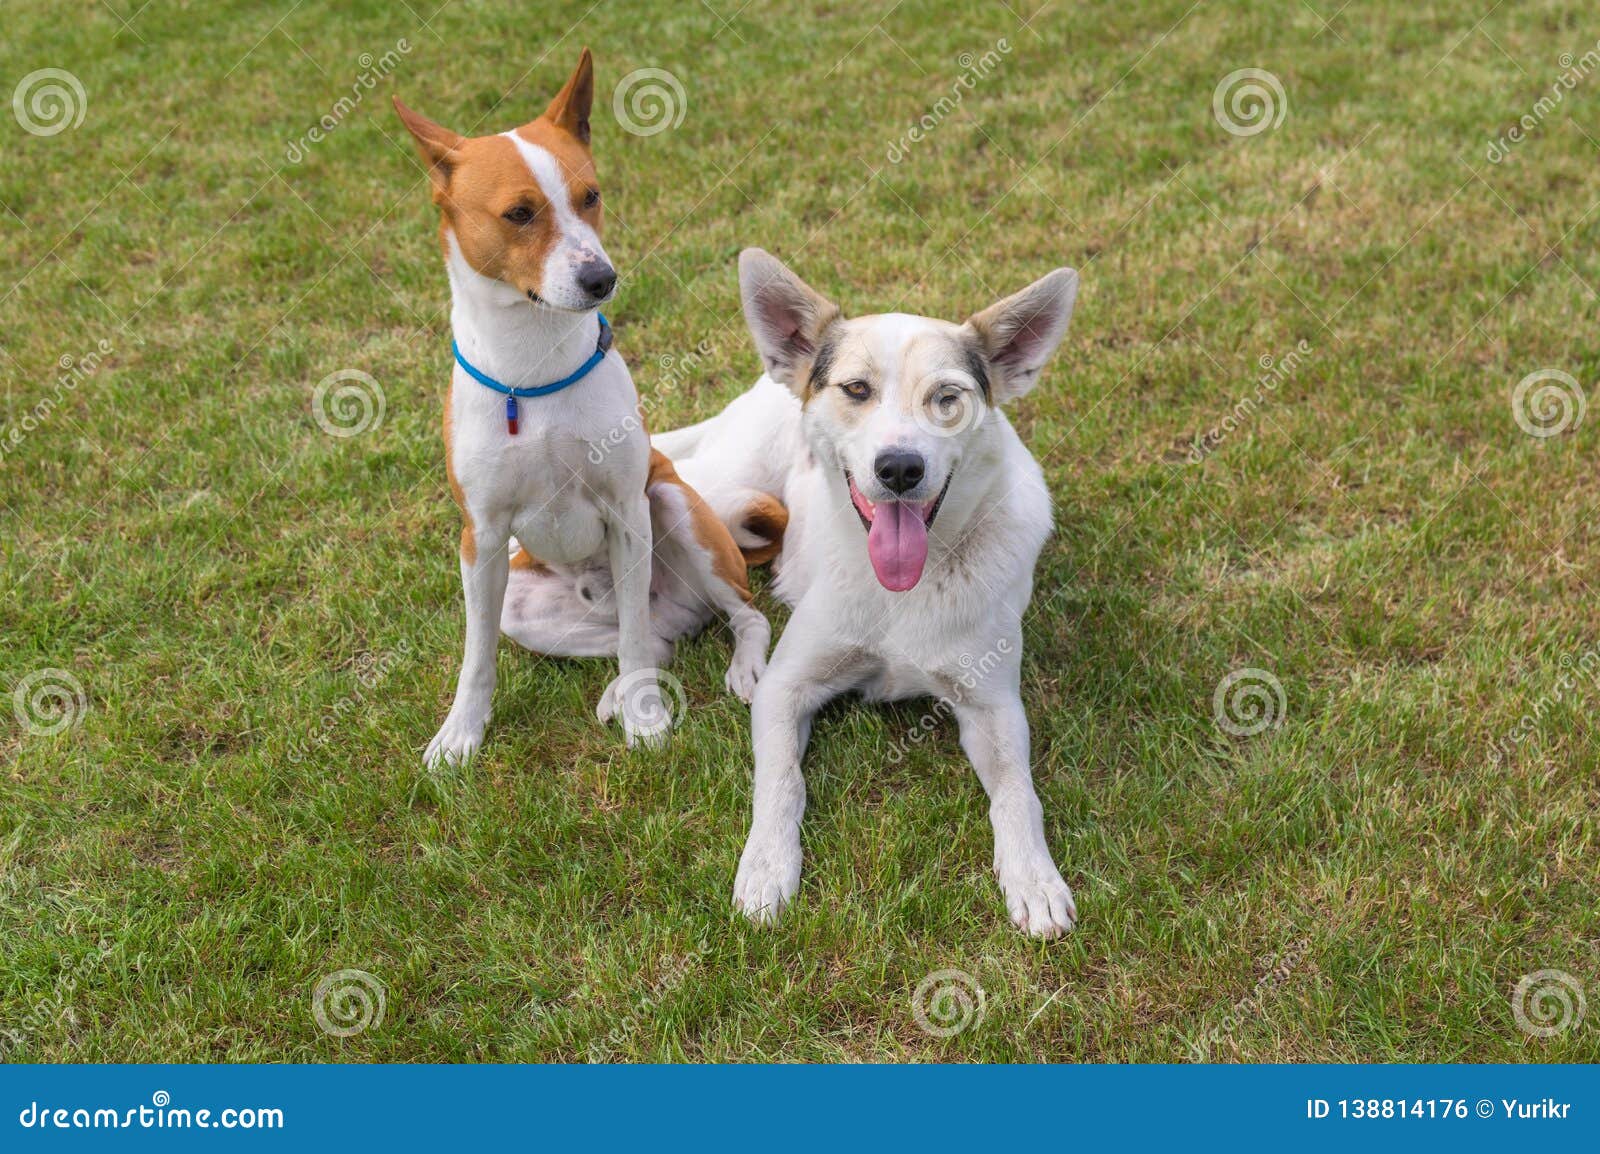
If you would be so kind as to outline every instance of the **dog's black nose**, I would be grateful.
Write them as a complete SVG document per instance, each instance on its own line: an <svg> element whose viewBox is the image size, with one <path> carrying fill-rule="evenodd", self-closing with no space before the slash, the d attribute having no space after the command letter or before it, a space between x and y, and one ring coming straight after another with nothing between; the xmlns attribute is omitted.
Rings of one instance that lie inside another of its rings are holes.
<svg viewBox="0 0 1600 1154"><path fill-rule="evenodd" d="M594 300L602 300L609 296L616 284L617 275L613 267L602 261L592 261L580 266L577 275L578 286Z"/></svg>
<svg viewBox="0 0 1600 1154"><path fill-rule="evenodd" d="M874 463L875 472L879 480L893 493L902 494L916 487L923 479L925 472L925 462L920 454L902 450L889 450L878 455Z"/></svg>

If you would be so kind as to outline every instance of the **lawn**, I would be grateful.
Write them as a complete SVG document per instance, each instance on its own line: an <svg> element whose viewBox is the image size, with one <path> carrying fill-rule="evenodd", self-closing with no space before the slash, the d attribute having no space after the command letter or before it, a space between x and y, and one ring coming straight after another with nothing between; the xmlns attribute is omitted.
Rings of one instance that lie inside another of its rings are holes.
<svg viewBox="0 0 1600 1154"><path fill-rule="evenodd" d="M1600 1060L1600 823L1597 413L1581 412L1600 375L1600 30L1581 3L1246 3L905 0L897 5L469 1L349 4L15 0L0 51L0 213L0 1050L19 1061L820 1060ZM853 312L905 310L959 319L1063 263L1084 275L1072 332L1014 421L1047 472L1057 508L1025 632L1024 690L1049 841L1083 915L1075 934L1043 945L1013 931L991 876L987 803L946 719L915 742L927 704L828 708L807 758L806 874L791 916L763 932L732 913L729 895L751 808L748 710L722 691L726 630L679 648L688 715L667 750L631 752L592 716L610 664L539 659L503 644L495 718L477 761L435 776L420 761L452 692L464 625L439 427L451 332L433 206L389 94L460 131L502 131L539 113L587 44L597 55L595 148L623 290L609 313L655 429L709 416L759 372L737 305L736 253L761 244Z"/></svg>

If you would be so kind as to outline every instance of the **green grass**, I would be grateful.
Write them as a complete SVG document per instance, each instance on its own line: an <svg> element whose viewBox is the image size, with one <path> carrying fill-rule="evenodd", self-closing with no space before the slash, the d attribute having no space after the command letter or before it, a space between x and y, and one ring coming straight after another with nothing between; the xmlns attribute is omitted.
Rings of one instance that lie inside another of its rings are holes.
<svg viewBox="0 0 1600 1154"><path fill-rule="evenodd" d="M389 4L6 4L0 99L37 68L68 69L88 94L82 125L36 138L0 103L0 435L60 396L0 462L0 691L45 668L69 671L88 703L80 724L40 737L0 705L0 1017L19 1060L1172 1060L1213 1029L1212 1060L1575 1060L1600 1058L1595 682L1561 680L1600 640L1597 414L1546 440L1518 429L1510 390L1535 369L1564 369L1596 400L1600 73L1586 77L1497 165L1484 153L1597 37L1585 5L1440 3L1311 5L906 0L892 11L835 3L678 5L526 3ZM539 112L586 43L598 54L596 146L624 293L611 315L656 428L710 415L758 373L736 304L736 251L759 243L856 312L902 309L959 318L1065 262L1085 274L1073 332L1015 421L1051 479L1059 527L1040 562L1023 676L1048 835L1084 918L1070 939L1044 946L1012 932L991 877L987 804L947 722L898 763L888 755L925 710L838 703L822 715L807 765L806 873L793 915L775 932L745 926L728 903L751 802L747 711L719 688L730 639L716 630L679 651L691 714L667 751L631 753L591 718L610 666L501 651L497 712L482 756L466 770L430 779L419 754L447 710L462 634L454 534L438 434L449 326L434 214L388 92L458 129L498 132ZM619 78L646 66L672 71L688 97L682 124L648 137L621 132L609 108ZM352 967L385 984L384 1022L342 1041L319 1030L309 1007L319 978ZM324 435L311 413L315 384L341 368L372 373L387 399L381 425L345 440ZM1212 717L1215 687L1245 666L1271 671L1285 691L1281 723L1253 737L1232 737ZM963 969L985 989L985 1019L950 1039L922 1032L910 1004L925 974ZM1228 135L1211 110L1224 74L1266 68L1287 94L1283 122L1253 137ZM1589 1018L1545 1039L1516 1027L1512 987L1545 968L1586 986ZM401 36L412 49L298 165L284 152ZM1011 50L898 165L885 152L1002 36ZM1190 450L1302 339L1312 352L1197 465ZM75 389L53 378L104 339L112 351ZM1491 751L1543 697L1542 717L1498 764Z"/></svg>

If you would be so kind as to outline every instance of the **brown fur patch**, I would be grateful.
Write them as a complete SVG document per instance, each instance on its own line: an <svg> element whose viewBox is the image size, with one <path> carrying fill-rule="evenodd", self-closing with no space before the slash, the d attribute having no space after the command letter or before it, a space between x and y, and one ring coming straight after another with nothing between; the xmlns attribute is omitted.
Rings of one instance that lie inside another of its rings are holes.
<svg viewBox="0 0 1600 1154"><path fill-rule="evenodd" d="M464 491L458 479L453 464L453 380L447 389L444 405L442 432L445 450L445 460L448 483L454 500L464 519L460 542L460 555L469 564L475 563L477 553L474 524L465 499Z"/></svg>
<svg viewBox="0 0 1600 1154"><path fill-rule="evenodd" d="M552 572L542 561L535 557L519 544L518 550L511 558L509 563L512 570L528 570L540 576L547 576Z"/></svg>
<svg viewBox="0 0 1600 1154"><path fill-rule="evenodd" d="M551 153L563 175L570 204L574 211L594 228L597 234L602 232L603 205L599 203L588 209L583 204L587 190L597 187L596 172L589 146L571 134L542 117L516 129L517 136Z"/></svg>
<svg viewBox="0 0 1600 1154"><path fill-rule="evenodd" d="M779 554L789 517L786 507L775 498L767 494L760 494L747 509L741 520L741 526L748 532L767 539L768 544L754 548L741 548L747 565L758 565L767 563Z"/></svg>
<svg viewBox="0 0 1600 1154"><path fill-rule="evenodd" d="M441 244L448 252L447 234L453 233L468 264L482 275L509 283L525 294L541 292L545 258L560 238L556 214L516 143L500 135L454 139L448 148L436 152L434 199L441 212ZM598 188L595 167L586 143L542 117L517 129L517 136L550 152L563 174L565 195L573 211L601 233L603 225L603 204L584 205L588 191ZM506 213L523 206L537 214L531 222L520 225L504 219Z"/></svg>
<svg viewBox="0 0 1600 1154"><path fill-rule="evenodd" d="M503 136L468 138L453 154L459 158L452 169L447 188L436 196L445 223L454 234L468 264L482 275L511 284L523 293L541 291L543 268L550 249L560 240L556 217L530 168L515 144ZM523 205L538 214L531 223L519 225L505 219L503 214Z"/></svg>
<svg viewBox="0 0 1600 1154"><path fill-rule="evenodd" d="M753 600L748 585L748 573L744 557L726 527L695 490L679 477L670 459L657 450L652 449L646 488L659 484L673 484L683 492L689 508L691 529L697 541L710 554L713 573L737 591L745 602Z"/></svg>

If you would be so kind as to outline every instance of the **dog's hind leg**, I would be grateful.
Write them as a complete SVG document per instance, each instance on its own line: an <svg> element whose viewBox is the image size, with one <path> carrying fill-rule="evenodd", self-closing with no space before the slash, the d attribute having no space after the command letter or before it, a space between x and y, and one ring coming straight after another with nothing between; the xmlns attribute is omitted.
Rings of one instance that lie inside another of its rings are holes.
<svg viewBox="0 0 1600 1154"><path fill-rule="evenodd" d="M543 655L569 657L617 657L619 633L614 601L606 575L582 571L576 575L546 567L523 551L514 554L501 621L501 631L520 646ZM652 643L652 656L658 669L671 661L673 647L670 640L655 636Z"/></svg>
<svg viewBox="0 0 1600 1154"><path fill-rule="evenodd" d="M728 689L743 701L751 701L756 683L767 667L767 652L771 638L770 623L755 607L746 581L730 582L713 569L708 595L718 609L726 615L736 638L735 652L725 680ZM746 508L726 521L747 564L760 564L772 559L781 551L788 515L783 505L770 495L749 489Z"/></svg>
<svg viewBox="0 0 1600 1154"><path fill-rule="evenodd" d="M597 620L590 616L570 616L563 613L530 611L527 605L514 605L510 597L502 618L502 632L520 646L540 655L571 657L616 657L618 643L618 631L615 621Z"/></svg>
<svg viewBox="0 0 1600 1154"><path fill-rule="evenodd" d="M728 627L733 630L733 655L723 680L730 694L747 704L755 693L755 685L766 670L766 649L773 639L773 628L761 611L749 602L750 592L743 586L736 586L712 573L702 588L702 593L728 620Z"/></svg>
<svg viewBox="0 0 1600 1154"><path fill-rule="evenodd" d="M770 622L749 600L750 596L747 587L734 585L713 574L704 591L717 609L725 615L735 636L734 654L725 675L727 690L748 704L752 699L756 684L767 668L767 652L771 637Z"/></svg>
<svg viewBox="0 0 1600 1154"><path fill-rule="evenodd" d="M725 678L726 687L740 699L749 702L766 664L766 653L771 634L769 622L752 603L745 560L723 521L692 488L683 482L665 456L658 452L652 454L650 494L656 537L656 556L663 599L701 604L726 616L735 635L735 652ZM703 618L691 627L696 630L705 623Z"/></svg>

